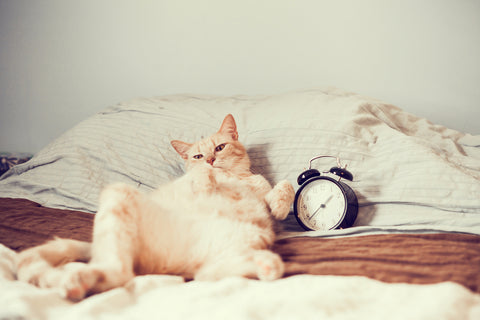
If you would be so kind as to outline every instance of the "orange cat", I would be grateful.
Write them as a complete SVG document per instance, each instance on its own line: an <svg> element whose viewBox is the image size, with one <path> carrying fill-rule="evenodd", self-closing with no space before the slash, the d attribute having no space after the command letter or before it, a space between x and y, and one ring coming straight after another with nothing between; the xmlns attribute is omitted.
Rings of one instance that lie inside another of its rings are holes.
<svg viewBox="0 0 480 320"><path fill-rule="evenodd" d="M280 257L269 250L275 239L272 217L278 219L286 218L294 198L294 188L286 181L279 182L273 189L262 176L251 174L250 161L245 149L239 141L236 125L232 115L227 115L217 133L194 144L177 141L170 142L176 151L185 159L187 172L184 176L159 188L150 194L142 194L133 187L123 184L116 184L106 188L101 194L99 208L95 217L92 243L63 239L57 239L40 246L23 251L17 257L18 279L43 287L57 287L71 300L82 300L86 295L105 291L123 285L137 274L173 274L196 280L214 280L230 276L241 276L269 280L277 279L283 275L284 267Z"/></svg>

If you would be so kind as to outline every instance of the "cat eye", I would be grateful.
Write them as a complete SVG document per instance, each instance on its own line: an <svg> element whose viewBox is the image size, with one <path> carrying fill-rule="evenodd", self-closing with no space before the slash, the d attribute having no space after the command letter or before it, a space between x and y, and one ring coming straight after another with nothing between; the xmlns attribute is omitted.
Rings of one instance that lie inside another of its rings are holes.
<svg viewBox="0 0 480 320"><path fill-rule="evenodd" d="M198 155L194 155L193 158L196 159L202 159L203 157L203 155L201 154L196 154Z"/></svg>
<svg viewBox="0 0 480 320"><path fill-rule="evenodd" d="M225 144L221 144L219 145L215 148L216 153L217 152L221 151L225 148Z"/></svg>

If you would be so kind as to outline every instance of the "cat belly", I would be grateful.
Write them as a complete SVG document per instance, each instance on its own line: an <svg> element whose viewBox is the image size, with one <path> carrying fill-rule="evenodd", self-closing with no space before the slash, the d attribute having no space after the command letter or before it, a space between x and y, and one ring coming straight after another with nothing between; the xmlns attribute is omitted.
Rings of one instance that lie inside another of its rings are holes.
<svg viewBox="0 0 480 320"><path fill-rule="evenodd" d="M267 213L259 212L265 210L262 204L245 203L244 211L239 210L232 212L229 202L211 198L187 202L169 203L169 206L159 206L154 210L150 211L143 220L138 254L135 260L135 273L140 274L156 273L161 274L175 274L190 278L207 262L224 259L230 255L240 255L252 249L266 249L273 243L275 235L271 226L271 220ZM252 215L259 215L255 220Z"/></svg>

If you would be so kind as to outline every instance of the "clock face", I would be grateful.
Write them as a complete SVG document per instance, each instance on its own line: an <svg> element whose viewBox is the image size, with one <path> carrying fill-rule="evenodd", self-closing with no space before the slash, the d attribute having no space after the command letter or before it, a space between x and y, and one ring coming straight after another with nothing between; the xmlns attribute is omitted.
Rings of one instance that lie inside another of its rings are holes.
<svg viewBox="0 0 480 320"><path fill-rule="evenodd" d="M339 185L329 179L315 179L302 187L295 203L296 212L297 216L306 227L313 230L321 230L325 231L337 227L341 222L345 214L347 202L343 191Z"/></svg>

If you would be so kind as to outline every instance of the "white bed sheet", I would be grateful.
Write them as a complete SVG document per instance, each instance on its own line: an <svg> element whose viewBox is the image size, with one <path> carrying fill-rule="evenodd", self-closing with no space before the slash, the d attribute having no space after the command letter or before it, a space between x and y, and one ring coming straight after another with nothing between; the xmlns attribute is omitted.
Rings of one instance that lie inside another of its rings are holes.
<svg viewBox="0 0 480 320"><path fill-rule="evenodd" d="M217 282L183 281L181 277L164 275L152 275L136 277L125 286L89 298L78 303L73 303L63 299L60 293L53 289L40 289L29 284L13 280L14 276L13 251L0 244L0 319L76 319L80 320L91 319L223 319L367 319L371 320L380 319L437 319L480 319L480 296L453 282L447 282L431 285L389 284L362 277L351 277L300 275L269 282L265 282L240 278L228 278Z"/></svg>

